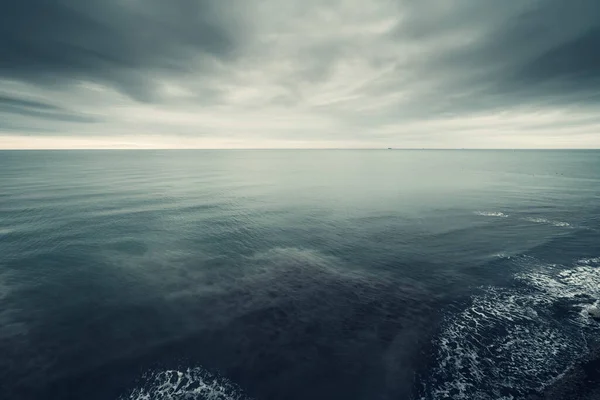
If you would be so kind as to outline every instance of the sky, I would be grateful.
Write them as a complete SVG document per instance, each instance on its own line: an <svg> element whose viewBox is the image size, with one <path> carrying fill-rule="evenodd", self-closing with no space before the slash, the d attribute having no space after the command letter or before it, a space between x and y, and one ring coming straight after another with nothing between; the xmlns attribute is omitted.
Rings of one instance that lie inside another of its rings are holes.
<svg viewBox="0 0 600 400"><path fill-rule="evenodd" d="M67 148L600 148L600 0L585 0L115 0L0 0L0 149Z"/></svg>

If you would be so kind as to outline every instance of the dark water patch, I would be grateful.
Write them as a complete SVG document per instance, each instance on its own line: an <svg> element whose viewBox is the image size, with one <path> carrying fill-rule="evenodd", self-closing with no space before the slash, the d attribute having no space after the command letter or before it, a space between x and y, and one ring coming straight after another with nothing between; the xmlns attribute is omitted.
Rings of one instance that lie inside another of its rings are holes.
<svg viewBox="0 0 600 400"><path fill-rule="evenodd" d="M595 400L600 398L600 352L597 341L596 343L590 343L590 353L582 357L582 359L569 369L560 377L545 389L543 393L531 396L529 400L552 400L556 399L567 400Z"/></svg>
<svg viewBox="0 0 600 400"><path fill-rule="evenodd" d="M219 373L240 385L251 396L262 399L328 399L335 395L347 398L368 398L410 394L412 390L411 376L419 362L428 331L436 319L435 295L395 280L362 272L341 269L334 259L295 249L279 249L250 259L242 276L212 293L186 291L171 301L170 310L178 310L182 326L164 343L154 342L147 337L168 337L151 321L167 321L168 316L143 314L152 310L149 306L120 315L114 311L84 332L80 328L72 334L90 341L82 359L65 361L80 366L62 377L58 376L44 386L42 392L55 394L56 398L104 398L109 393L97 388L98 393L92 396L88 386L95 377L101 376L106 386L107 378L114 374L113 384L124 394L140 371L153 370L184 369L202 367ZM140 331L128 332L137 343L129 355L117 356L119 332L111 331L112 321L120 321L122 332L134 324L140 327ZM100 367L86 366L85 359L101 359L93 350L99 345L105 354L113 354L113 361L106 357L105 365ZM148 333L144 333L142 326L144 320ZM180 360L177 366L170 360ZM65 371L66 365L56 369Z"/></svg>

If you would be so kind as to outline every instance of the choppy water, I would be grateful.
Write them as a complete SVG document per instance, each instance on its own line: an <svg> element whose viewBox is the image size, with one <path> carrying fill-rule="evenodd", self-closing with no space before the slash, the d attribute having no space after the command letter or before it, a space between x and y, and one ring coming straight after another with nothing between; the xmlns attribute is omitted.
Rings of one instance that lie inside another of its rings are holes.
<svg viewBox="0 0 600 400"><path fill-rule="evenodd" d="M424 399L523 399L542 392L595 349L600 333L600 324L588 314L600 297L600 151L48 151L44 152L0 152L0 398L5 399Z"/></svg>

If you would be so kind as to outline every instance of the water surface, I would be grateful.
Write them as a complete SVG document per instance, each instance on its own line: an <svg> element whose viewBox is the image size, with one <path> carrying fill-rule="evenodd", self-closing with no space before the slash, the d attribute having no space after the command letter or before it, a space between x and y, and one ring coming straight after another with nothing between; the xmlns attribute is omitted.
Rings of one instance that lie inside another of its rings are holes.
<svg viewBox="0 0 600 400"><path fill-rule="evenodd" d="M586 312L600 297L600 151L292 151L0 151L0 397L4 399L360 399L525 399L541 392L594 350L600 327Z"/></svg>

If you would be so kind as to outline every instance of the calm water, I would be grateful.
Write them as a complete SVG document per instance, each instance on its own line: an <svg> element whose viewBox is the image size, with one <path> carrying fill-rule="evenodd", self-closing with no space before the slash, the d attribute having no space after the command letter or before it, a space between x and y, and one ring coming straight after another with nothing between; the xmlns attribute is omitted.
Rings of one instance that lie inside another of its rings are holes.
<svg viewBox="0 0 600 400"><path fill-rule="evenodd" d="M586 312L600 297L600 151L379 151L92 151L0 152L0 398L5 399L394 399L523 399L544 389L594 349L600 327Z"/></svg>

